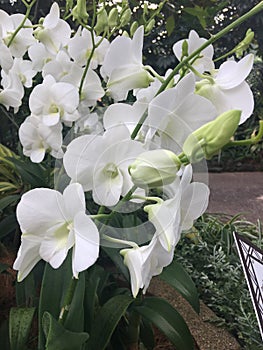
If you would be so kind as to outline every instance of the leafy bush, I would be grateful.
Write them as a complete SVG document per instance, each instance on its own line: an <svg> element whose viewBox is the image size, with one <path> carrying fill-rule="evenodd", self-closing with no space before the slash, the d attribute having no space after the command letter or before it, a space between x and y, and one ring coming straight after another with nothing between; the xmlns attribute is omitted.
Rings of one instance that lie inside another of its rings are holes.
<svg viewBox="0 0 263 350"><path fill-rule="evenodd" d="M185 236L178 247L176 259L183 265L190 274L197 287L201 298L218 316L217 324L226 326L229 331L236 336L243 349L252 350L258 350L263 349L263 347L257 322L252 303L239 258L233 244L232 232L235 231L250 238L257 246L260 246L262 230L259 223L258 226L248 222L238 221L236 217L225 223L221 217L206 215L200 220L196 224L197 231Z"/></svg>

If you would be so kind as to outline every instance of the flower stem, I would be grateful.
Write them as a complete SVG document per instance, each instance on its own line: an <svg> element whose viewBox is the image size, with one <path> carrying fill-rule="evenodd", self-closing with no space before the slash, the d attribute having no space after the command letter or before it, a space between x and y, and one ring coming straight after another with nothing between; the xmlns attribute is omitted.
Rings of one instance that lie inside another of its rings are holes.
<svg viewBox="0 0 263 350"><path fill-rule="evenodd" d="M11 47L10 46L18 33L23 27L25 23L28 18L32 8L36 1L37 0L31 0L33 1L29 4L24 3L27 8L24 18L20 24L17 28L13 33L7 45L7 47Z"/></svg>
<svg viewBox="0 0 263 350"><path fill-rule="evenodd" d="M77 279L73 277L64 298L63 305L61 309L58 322L63 325L65 324L66 319L69 312L70 308L73 298L75 290L77 285L78 279Z"/></svg>
<svg viewBox="0 0 263 350"><path fill-rule="evenodd" d="M247 146L255 144L260 142L263 138L263 120L260 120L259 123L259 129L256 136L254 135L252 135L250 139L241 140L231 141L224 147L235 146Z"/></svg>

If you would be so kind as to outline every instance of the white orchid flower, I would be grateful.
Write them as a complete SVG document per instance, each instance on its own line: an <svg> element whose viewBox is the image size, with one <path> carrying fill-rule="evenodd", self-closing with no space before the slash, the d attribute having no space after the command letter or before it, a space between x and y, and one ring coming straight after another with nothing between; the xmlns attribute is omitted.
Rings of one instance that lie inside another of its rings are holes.
<svg viewBox="0 0 263 350"><path fill-rule="evenodd" d="M13 58L9 48L4 44L3 39L2 41L0 37L0 67L7 73L11 68L13 64Z"/></svg>
<svg viewBox="0 0 263 350"><path fill-rule="evenodd" d="M180 216L181 214L180 209L181 189L178 187L177 193L173 198L153 204L148 205L143 208L148 213L148 217L149 221L153 224L156 230L156 235L161 244L165 251L170 252L173 248L178 242L180 238L181 231L179 230L180 226Z"/></svg>
<svg viewBox="0 0 263 350"><path fill-rule="evenodd" d="M54 54L58 53L61 48L65 47L68 43L70 39L71 33L71 29L69 24L65 21L60 18L60 9L58 4L55 1L51 6L49 14L45 17L43 22L34 32L35 37L42 43L44 44L48 51Z"/></svg>
<svg viewBox="0 0 263 350"><path fill-rule="evenodd" d="M170 184L163 187L163 191L165 195L169 198L173 198L178 195L178 189L180 188L181 195L180 204L180 230L186 230L190 229L193 225L194 221L204 213L207 208L208 204L209 196L210 192L208 187L206 184L199 182L191 182L193 174L192 166L190 164L185 167L181 179L177 177L174 182Z"/></svg>
<svg viewBox="0 0 263 350"><path fill-rule="evenodd" d="M38 71L42 71L43 68L46 63L55 59L56 57L56 52L52 53L48 51L44 44L40 43L41 42L36 42L35 44L29 47L28 52L29 57L31 60L33 64L33 69Z"/></svg>
<svg viewBox="0 0 263 350"><path fill-rule="evenodd" d="M172 262L174 254L174 249L171 249L169 253L164 249L156 235L154 235L150 243L144 246L131 248L122 249L120 253L124 258L124 264L128 267L130 275L131 283L131 288L134 299L136 297L140 289L143 289L143 293L145 294L148 287L153 276L159 275L162 271L164 267L169 265Z"/></svg>
<svg viewBox="0 0 263 350"><path fill-rule="evenodd" d="M30 272L37 263L42 259L46 261L55 269L61 266L67 255L69 250L73 247L72 256L72 270L74 278L78 278L78 273L85 270L95 263L98 257L99 251L99 233L97 227L85 212L85 199L83 190L80 184L75 183L70 185L64 190L63 194L55 190L44 188L33 189L23 195L20 202L17 207L17 218L22 232L21 243L13 268L18 271L18 281L22 281Z"/></svg>
<svg viewBox="0 0 263 350"><path fill-rule="evenodd" d="M12 56L17 57L23 57L26 52L28 48L36 42L32 34L33 34L32 24L30 20L27 18L24 24L27 28L23 28L16 34L15 38L11 43L9 47ZM0 9L0 37L6 45L9 45L10 39L11 41L12 36L18 27L24 20L24 14L17 14L9 15L4 11Z"/></svg>
<svg viewBox="0 0 263 350"><path fill-rule="evenodd" d="M33 116L29 116L21 125L19 129L19 138L21 143L23 147L23 151L24 155L30 157L31 161L35 163L40 163L44 158L46 151L50 152L51 155L56 158L63 158L62 143L62 125L59 123L53 126L47 126L41 122L40 118Z"/></svg>
<svg viewBox="0 0 263 350"><path fill-rule="evenodd" d="M69 83L57 82L51 75L47 75L44 79L43 83L35 86L29 98L29 107L32 114L41 117L44 124L48 126L52 126L55 125L61 121L68 125L70 125L79 118L79 114L77 108L79 104L79 100L78 89L73 85Z"/></svg>
<svg viewBox="0 0 263 350"><path fill-rule="evenodd" d="M79 86L80 81L83 74L83 69L75 63L70 60L70 58L66 52L61 50L58 53L54 59L48 60L48 62L44 64L42 72L43 77L50 75L54 77L57 82L65 82L70 83L77 87Z"/></svg>
<svg viewBox="0 0 263 350"><path fill-rule="evenodd" d="M248 54L238 62L231 60L224 62L217 71L212 72L212 76L210 76L206 79L202 80L196 84L196 93L208 99L213 103L217 110L217 115L221 114L229 110L236 109L242 111L240 122L240 124L244 123L252 114L254 107L254 100L252 92L245 80L249 74L253 66L254 57L253 54Z"/></svg>
<svg viewBox="0 0 263 350"><path fill-rule="evenodd" d="M75 123L74 127L74 131L77 135L84 134L94 134L98 135L99 134L103 134L104 130L98 114L95 112L91 112L89 108L84 107L80 104L78 110L80 114L80 119L76 122Z"/></svg>
<svg viewBox="0 0 263 350"><path fill-rule="evenodd" d="M10 73L7 75L5 75L4 79L0 80L3 87L3 89L0 88L0 103L2 104L8 109L13 106L15 112L17 112L22 103L22 99L24 95L24 89L20 79L18 75L14 73ZM3 76L4 72L2 72Z"/></svg>
<svg viewBox="0 0 263 350"><path fill-rule="evenodd" d="M93 46L92 36L90 32L86 29L79 28L74 36L70 40L68 46L68 50L69 54L74 61L76 63L82 67L86 65L87 61L91 54ZM94 34L94 43L96 44L100 43L94 52L91 59L90 66L92 69L96 69L96 68L103 63L105 55L108 49L109 43L107 39L101 37Z"/></svg>
<svg viewBox="0 0 263 350"><path fill-rule="evenodd" d="M94 107L99 99L103 97L105 93L104 89L102 88L101 81L99 77L96 72L91 69L89 69L86 75L81 93L80 100L80 105L84 108L90 107Z"/></svg>
<svg viewBox="0 0 263 350"><path fill-rule="evenodd" d="M165 90L156 97L149 103L148 116L145 123L150 129L147 137L151 139L157 130L161 138L161 144L163 148L168 148L177 153L177 152L181 150L184 142L188 135L201 126L214 119L217 114L215 108L212 103L203 97L194 93L195 85L195 80L194 76L191 72L183 78L177 85L176 87Z"/></svg>
<svg viewBox="0 0 263 350"><path fill-rule="evenodd" d="M115 127L119 125L125 125L131 134L138 123L143 114L147 108L147 104L137 101L132 105L124 103L115 103L110 105L106 110L103 117L103 123L106 130Z"/></svg>
<svg viewBox="0 0 263 350"><path fill-rule="evenodd" d="M32 62L29 60L24 60L21 58L15 58L13 62L13 66L12 67L9 71L8 73L2 72L2 79L3 77L2 84L4 80L8 79L9 74L12 74L17 76L20 80L23 85L28 88L32 87L33 82L32 80L34 76L35 76L37 72L32 68Z"/></svg>
<svg viewBox="0 0 263 350"><path fill-rule="evenodd" d="M120 197L126 194L133 186L130 176L128 172L128 167L143 150L142 144L136 141L130 139L130 134L125 126L119 126L106 131L103 135L83 135L73 140L68 146L63 159L65 169L72 182L77 182L82 184L85 191L92 191L93 198L96 203L100 205L113 206L119 201Z"/></svg>
<svg viewBox="0 0 263 350"><path fill-rule="evenodd" d="M183 45L185 41L187 42L188 50L187 54L190 55L200 47L208 40L204 38L200 38L198 34L193 30L191 30L189 34L189 38L186 40L184 39L177 42L173 45L173 51L178 60L180 61L182 60L183 50ZM214 65L213 60L214 50L212 45L210 45L201 51L199 55L200 57L194 60L192 64L193 67L200 73L204 73L205 71L209 72L214 69Z"/></svg>
<svg viewBox="0 0 263 350"><path fill-rule="evenodd" d="M136 31L132 39L125 36L119 36L112 41L106 55L100 72L107 82L108 91L115 101L126 100L129 90L148 87L150 83L154 80L148 72L144 68L142 61L143 38L144 32L143 26L140 26Z"/></svg>

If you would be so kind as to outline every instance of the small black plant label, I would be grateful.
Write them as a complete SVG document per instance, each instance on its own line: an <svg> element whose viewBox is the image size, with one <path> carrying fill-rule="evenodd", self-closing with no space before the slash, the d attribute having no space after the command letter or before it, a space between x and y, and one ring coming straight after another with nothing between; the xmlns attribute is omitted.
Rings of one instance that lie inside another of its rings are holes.
<svg viewBox="0 0 263 350"><path fill-rule="evenodd" d="M250 293L254 308L257 318L262 339L263 341L263 251L253 244L247 239L234 232L233 233L237 249L242 265Z"/></svg>

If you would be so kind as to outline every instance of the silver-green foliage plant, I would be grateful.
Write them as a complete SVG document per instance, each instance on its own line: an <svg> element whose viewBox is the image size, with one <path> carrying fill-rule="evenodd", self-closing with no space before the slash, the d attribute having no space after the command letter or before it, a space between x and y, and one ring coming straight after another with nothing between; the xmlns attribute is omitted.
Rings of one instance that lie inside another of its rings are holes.
<svg viewBox="0 0 263 350"><path fill-rule="evenodd" d="M260 222L256 225L249 222L239 221L238 217L230 218L226 216L214 215L205 215L203 219L198 221L195 225L196 230L192 235L188 234L180 243L177 250L176 258L186 269L191 276L200 294L200 298L215 312L217 318L209 320L220 326L225 327L237 338L243 349L251 350L255 349L259 350L263 348L259 329L251 298L246 283L238 254L235 248L232 234L234 230L247 237L260 247L261 244L262 230ZM192 241L189 245L189 237Z"/></svg>

